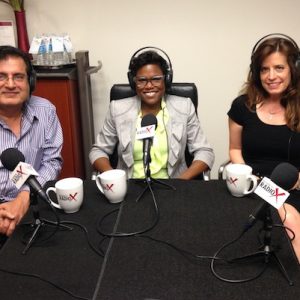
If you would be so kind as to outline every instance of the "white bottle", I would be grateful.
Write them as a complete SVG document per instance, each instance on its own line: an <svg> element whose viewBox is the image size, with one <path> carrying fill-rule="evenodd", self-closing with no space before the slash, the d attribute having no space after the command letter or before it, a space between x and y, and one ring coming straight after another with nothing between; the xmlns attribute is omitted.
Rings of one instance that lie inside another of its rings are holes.
<svg viewBox="0 0 300 300"><path fill-rule="evenodd" d="M41 41L38 52L37 57L37 65L45 65L46 63L46 46L44 38L42 38Z"/></svg>

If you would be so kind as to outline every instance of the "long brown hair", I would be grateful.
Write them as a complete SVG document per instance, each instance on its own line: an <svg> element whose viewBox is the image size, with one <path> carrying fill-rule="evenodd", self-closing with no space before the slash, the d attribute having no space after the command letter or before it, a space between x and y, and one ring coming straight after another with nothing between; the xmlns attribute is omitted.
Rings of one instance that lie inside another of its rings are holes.
<svg viewBox="0 0 300 300"><path fill-rule="evenodd" d="M253 50L251 58L250 71L249 70L247 81L242 89L242 93L247 94L248 98L247 103L248 108L255 111L256 104L262 103L264 99L268 97L267 91L263 88L260 77L261 65L266 58L273 53L278 52L286 56L288 64L290 68L291 76L291 81L289 85L282 95L281 100L281 104L286 110L285 115L288 127L294 131L300 132L300 55L298 46L293 41L283 37L273 37L265 40L254 49Z"/></svg>

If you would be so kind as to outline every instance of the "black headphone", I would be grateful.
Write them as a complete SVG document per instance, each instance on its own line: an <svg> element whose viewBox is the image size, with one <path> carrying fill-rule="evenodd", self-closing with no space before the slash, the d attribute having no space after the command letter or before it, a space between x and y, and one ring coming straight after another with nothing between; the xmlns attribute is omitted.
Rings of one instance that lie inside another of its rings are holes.
<svg viewBox="0 0 300 300"><path fill-rule="evenodd" d="M275 37L282 38L291 42L293 46L297 49L298 54L295 62L295 66L300 70L300 50L297 44L294 39L285 34L279 33L273 33L264 36L257 41L252 50L251 57L251 61L250 68L253 73L253 61L254 55L259 46L266 40L271 37Z"/></svg>
<svg viewBox="0 0 300 300"><path fill-rule="evenodd" d="M170 59L166 52L159 48L155 47L148 46L139 49L133 54L130 60L128 70L127 77L128 75L129 84L132 89L135 90L136 88L134 80L134 76L132 73L131 66L133 59L134 59L143 52L146 52L143 50L147 49L147 51L152 49L153 50L157 50L161 52L167 59L168 69L165 75L165 83L166 89L170 88L172 83L173 75L172 64Z"/></svg>
<svg viewBox="0 0 300 300"><path fill-rule="evenodd" d="M29 59L29 64L30 66L28 74L28 80L30 91L30 96L34 90L35 90L37 78L36 72L33 67Z"/></svg>
<svg viewBox="0 0 300 300"><path fill-rule="evenodd" d="M29 87L29 91L30 95L31 95L35 88L36 84L36 73L32 65L29 55L21 50L12 46L4 45L6 46L0 46L0 59L2 59L8 56L14 56L19 57L23 59L26 65L27 75Z"/></svg>

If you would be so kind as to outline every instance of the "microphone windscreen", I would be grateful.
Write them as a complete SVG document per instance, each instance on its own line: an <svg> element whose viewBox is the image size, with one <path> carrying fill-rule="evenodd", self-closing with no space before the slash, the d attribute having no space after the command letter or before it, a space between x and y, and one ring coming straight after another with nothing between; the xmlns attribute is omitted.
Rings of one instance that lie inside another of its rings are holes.
<svg viewBox="0 0 300 300"><path fill-rule="evenodd" d="M299 177L299 173L296 167L295 167L289 163L281 163L275 167L270 176L270 179L276 184L283 189L288 191L289 190L293 188L297 182Z"/></svg>
<svg viewBox="0 0 300 300"><path fill-rule="evenodd" d="M0 157L0 159L4 167L10 171L12 171L15 169L19 162L25 162L25 158L22 152L15 148L7 148L7 149L3 151Z"/></svg>
<svg viewBox="0 0 300 300"><path fill-rule="evenodd" d="M151 125L155 125L155 130L157 126L157 120L156 116L155 116L152 114L148 114L144 116L141 121L141 127L149 126Z"/></svg>

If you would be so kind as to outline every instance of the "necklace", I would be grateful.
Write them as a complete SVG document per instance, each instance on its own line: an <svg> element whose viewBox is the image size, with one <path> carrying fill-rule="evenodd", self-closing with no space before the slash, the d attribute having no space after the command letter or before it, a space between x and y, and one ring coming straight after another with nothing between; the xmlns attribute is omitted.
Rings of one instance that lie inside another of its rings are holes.
<svg viewBox="0 0 300 300"><path fill-rule="evenodd" d="M270 121L276 119L277 122L279 120L279 118L284 117L285 108L278 103L273 103L263 102L258 105L257 110L261 112L264 117Z"/></svg>
<svg viewBox="0 0 300 300"><path fill-rule="evenodd" d="M268 113L268 119L271 120L277 115L281 113L283 110L281 107L280 109L276 110L269 110Z"/></svg>

